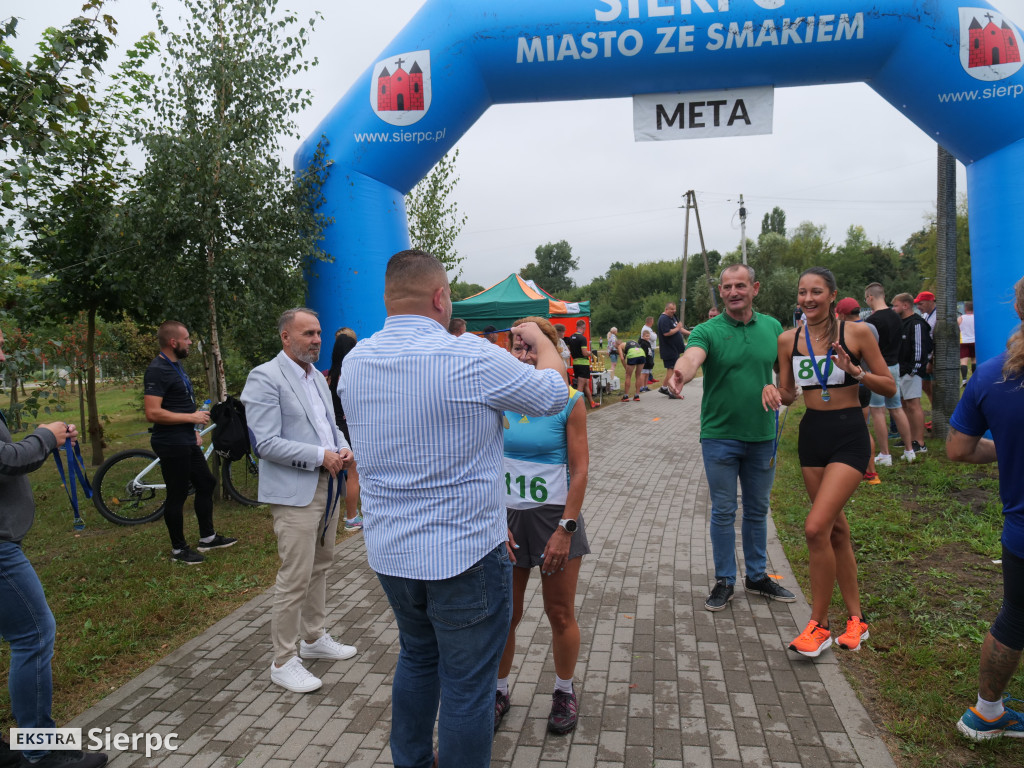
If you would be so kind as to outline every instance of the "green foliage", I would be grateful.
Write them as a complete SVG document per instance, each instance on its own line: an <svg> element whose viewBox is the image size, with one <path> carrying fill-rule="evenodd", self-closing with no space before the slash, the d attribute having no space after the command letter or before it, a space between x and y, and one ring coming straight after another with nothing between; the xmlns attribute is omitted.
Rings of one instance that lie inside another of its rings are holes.
<svg viewBox="0 0 1024 768"><path fill-rule="evenodd" d="M474 283L469 283L461 282L457 280L453 280L450 285L452 297L452 301L461 301L485 290L485 287Z"/></svg>
<svg viewBox="0 0 1024 768"><path fill-rule="evenodd" d="M159 76L150 91L151 116L139 120L147 162L132 209L135 241L151 271L144 283L159 314L183 321L200 341L209 363L211 389L218 399L227 387L224 350L234 343L244 350L263 353L276 336L270 319L284 309L302 303L304 292L303 267L315 269L314 261L331 257L322 251L322 232L327 219L320 213L321 189L330 164L322 141L313 168L299 181L280 161L280 134L297 135L294 116L310 105L311 92L286 84L316 64L302 55L317 18L302 25L294 14L276 15L277 0L184 0L183 31L171 31L157 4L157 25L166 43Z"/></svg>
<svg viewBox="0 0 1024 768"><path fill-rule="evenodd" d="M460 178L455 174L455 164L459 153L457 149L453 155L444 155L427 176L422 179L406 197L406 206L410 239L413 247L431 253L439 259L451 276L451 280L457 280L462 271L460 265L464 259L457 254L454 243L467 220L467 215L459 216L457 203L450 199Z"/></svg>
<svg viewBox="0 0 1024 768"><path fill-rule="evenodd" d="M524 280L531 280L550 294L560 298L575 286L569 272L579 269L579 260L573 257L571 245L565 239L555 243L549 243L537 247L535 254L535 261L520 269L519 274Z"/></svg>
<svg viewBox="0 0 1024 768"><path fill-rule="evenodd" d="M784 211L780 207L775 206L770 213L765 213L762 221L761 234L775 233L784 236L786 235L786 216Z"/></svg>
<svg viewBox="0 0 1024 768"><path fill-rule="evenodd" d="M927 224L909 237L902 247L904 256L915 260L923 277L922 288L941 294L937 281L937 236L936 215L932 214L927 217ZM966 195L962 195L957 203L956 218L957 231L956 242L957 261L956 272L956 301L972 301L972 292L969 229Z"/></svg>
<svg viewBox="0 0 1024 768"><path fill-rule="evenodd" d="M69 120L89 115L92 79L105 61L116 30L116 20L102 13L102 0L90 0L82 6L82 14L69 22L61 29L51 27L45 30L36 54L24 63L15 58L11 43L17 36L18 19L13 17L0 21L0 166L0 208L11 210L14 206L17 189L31 178L37 162L50 153L60 154L69 138L65 133ZM11 223L7 220L7 236L12 234Z"/></svg>

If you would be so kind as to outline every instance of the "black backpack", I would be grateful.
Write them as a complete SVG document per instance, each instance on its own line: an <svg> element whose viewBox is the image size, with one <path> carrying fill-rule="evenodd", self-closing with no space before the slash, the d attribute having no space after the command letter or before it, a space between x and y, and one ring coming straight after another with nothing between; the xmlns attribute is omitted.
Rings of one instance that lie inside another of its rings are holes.
<svg viewBox="0 0 1024 768"><path fill-rule="evenodd" d="M250 451L250 443L244 404L240 401L229 395L224 402L214 405L211 410L211 417L215 424L212 440L215 451L220 455L230 461L238 461Z"/></svg>

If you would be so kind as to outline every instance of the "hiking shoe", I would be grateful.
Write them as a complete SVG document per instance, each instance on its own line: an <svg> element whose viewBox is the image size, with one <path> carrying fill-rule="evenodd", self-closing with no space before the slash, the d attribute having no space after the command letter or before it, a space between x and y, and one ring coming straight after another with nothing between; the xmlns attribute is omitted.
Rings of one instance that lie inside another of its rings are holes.
<svg viewBox="0 0 1024 768"><path fill-rule="evenodd" d="M495 732L497 731L503 718L507 714L510 709L510 696L499 691L496 691L494 728Z"/></svg>
<svg viewBox="0 0 1024 768"><path fill-rule="evenodd" d="M353 530L359 530L363 528L363 518L361 513L351 520L346 519L344 525L344 530L352 531Z"/></svg>
<svg viewBox="0 0 1024 768"><path fill-rule="evenodd" d="M213 549L230 547L237 543L238 539L226 537L216 534L212 540L208 542L198 541L197 548L199 552L205 552Z"/></svg>
<svg viewBox="0 0 1024 768"><path fill-rule="evenodd" d="M892 458L890 454L884 453L879 453L875 458L875 462L876 466L883 466L892 467Z"/></svg>
<svg viewBox="0 0 1024 768"><path fill-rule="evenodd" d="M905 450L901 458L906 462L911 463L915 461L916 455L914 450Z"/></svg>
<svg viewBox="0 0 1024 768"><path fill-rule="evenodd" d="M193 565L202 563L205 558L198 552L187 546L180 550L172 552L172 561L183 563L187 565Z"/></svg>
<svg viewBox="0 0 1024 768"><path fill-rule="evenodd" d="M780 586L778 582L766 575L761 579L755 582L750 579L749 576L745 577L745 590L752 593L759 594L769 599L781 602L791 603L796 601L795 595L786 589Z"/></svg>
<svg viewBox="0 0 1024 768"><path fill-rule="evenodd" d="M294 657L281 667L278 667L272 662L270 673L272 682L296 693L306 693L319 689L322 685L322 681L306 670L299 657Z"/></svg>
<svg viewBox="0 0 1024 768"><path fill-rule="evenodd" d="M551 711L548 720L548 732L559 735L565 734L575 729L578 717L578 705L575 693L568 693L556 690L553 694Z"/></svg>
<svg viewBox="0 0 1024 768"><path fill-rule="evenodd" d="M964 736L975 741L983 741L1004 735L1009 737L1024 738L1024 716L1014 710L1007 708L1000 717L993 721L987 720L979 715L974 707L969 707L956 724L958 729Z"/></svg>
<svg viewBox="0 0 1024 768"><path fill-rule="evenodd" d="M881 484L881 481L877 473L878 472L866 472L863 477L864 481L872 485L876 485Z"/></svg>
<svg viewBox="0 0 1024 768"><path fill-rule="evenodd" d="M341 660L350 658L358 652L355 647L342 644L334 640L328 633L325 633L313 643L308 643L303 640L300 644L300 656L305 659L320 659Z"/></svg>
<svg viewBox="0 0 1024 768"><path fill-rule="evenodd" d="M103 753L89 753L76 750L52 751L36 762L29 762L26 758L21 759L20 765L35 768L99 768L107 764L109 758Z"/></svg>
<svg viewBox="0 0 1024 768"><path fill-rule="evenodd" d="M856 616L850 616L846 626L846 630L836 639L837 644L842 648L852 651L858 651L862 642L870 637L868 624L860 617Z"/></svg>
<svg viewBox="0 0 1024 768"><path fill-rule="evenodd" d="M638 393L635 396L634 394L633 401L635 402L639 402L641 399Z"/></svg>
<svg viewBox="0 0 1024 768"><path fill-rule="evenodd" d="M727 583L725 579L718 579L709 596L705 601L704 606L708 611L720 611L724 609L729 601L733 600L734 592L734 586Z"/></svg>
<svg viewBox="0 0 1024 768"><path fill-rule="evenodd" d="M832 637L829 629L822 627L816 621L811 620L803 632L791 642L788 648L810 658L814 658L818 656L826 649L832 645Z"/></svg>

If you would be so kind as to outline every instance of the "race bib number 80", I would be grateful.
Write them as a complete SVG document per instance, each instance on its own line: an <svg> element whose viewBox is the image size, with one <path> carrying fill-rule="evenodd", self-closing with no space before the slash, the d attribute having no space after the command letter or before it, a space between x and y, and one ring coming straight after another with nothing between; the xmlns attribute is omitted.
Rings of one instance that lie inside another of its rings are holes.
<svg viewBox="0 0 1024 768"><path fill-rule="evenodd" d="M555 465L524 461L505 457L504 462L505 504L508 508L523 509L550 504L555 505L565 505L568 488L566 465L562 464Z"/></svg>
<svg viewBox="0 0 1024 768"><path fill-rule="evenodd" d="M845 379L845 372L835 364L831 358L818 358L813 364L810 357L802 356L792 358L794 376L797 386L816 386L820 384L818 376L824 379L829 386L841 385ZM818 375L814 373L817 366Z"/></svg>

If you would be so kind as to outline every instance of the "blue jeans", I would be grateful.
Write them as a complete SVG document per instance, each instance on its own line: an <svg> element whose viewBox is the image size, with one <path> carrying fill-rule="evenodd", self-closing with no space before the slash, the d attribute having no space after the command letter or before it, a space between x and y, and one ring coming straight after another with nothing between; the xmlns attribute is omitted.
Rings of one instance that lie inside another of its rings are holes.
<svg viewBox="0 0 1024 768"><path fill-rule="evenodd" d="M702 439L702 452L712 505L710 529L716 580L723 579L732 584L736 582L737 568L735 549L735 522L737 507L737 478L742 489L743 511L741 536L747 577L756 582L767 575L767 518L775 469L770 464L774 451L774 441L748 442L737 440Z"/></svg>
<svg viewBox="0 0 1024 768"><path fill-rule="evenodd" d="M10 645L11 653L8 685L13 715L19 728L54 728L55 724L51 714L53 688L51 666L55 637L55 621L46 600L40 580L18 544L0 540L0 634ZM34 760L46 755L48 751L24 751L24 757Z"/></svg>
<svg viewBox="0 0 1024 768"><path fill-rule="evenodd" d="M494 730L494 705L499 663L511 624L511 564L503 543L460 575L439 581L416 580L377 574L396 617L400 635L400 652L393 680L391 750L395 768L427 768L433 764L432 733L439 706L438 745L441 764L463 768L489 768Z"/></svg>

